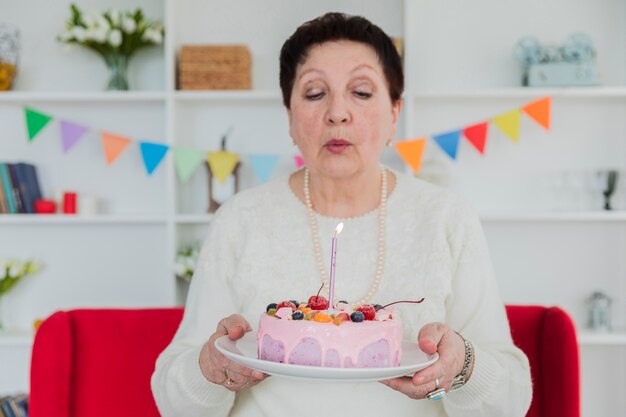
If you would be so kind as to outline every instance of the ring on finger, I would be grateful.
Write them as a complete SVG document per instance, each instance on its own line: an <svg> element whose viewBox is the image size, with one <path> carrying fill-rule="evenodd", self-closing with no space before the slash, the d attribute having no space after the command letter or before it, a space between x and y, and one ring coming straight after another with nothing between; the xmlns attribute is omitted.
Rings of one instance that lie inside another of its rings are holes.
<svg viewBox="0 0 626 417"><path fill-rule="evenodd" d="M440 382L438 378L436 378L435 381L435 390L432 391L426 394L426 398L429 400L436 401L440 400L444 398L446 394L446 392L444 388L440 388Z"/></svg>
<svg viewBox="0 0 626 417"><path fill-rule="evenodd" d="M224 374L226 378L223 384L227 386L231 386L234 385L235 381L230 377L229 372L227 369L224 369Z"/></svg>

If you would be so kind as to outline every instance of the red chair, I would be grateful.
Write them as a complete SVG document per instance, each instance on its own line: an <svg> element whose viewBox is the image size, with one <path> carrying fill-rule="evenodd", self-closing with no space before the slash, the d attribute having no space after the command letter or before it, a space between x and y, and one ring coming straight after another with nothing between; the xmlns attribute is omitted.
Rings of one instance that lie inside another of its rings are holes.
<svg viewBox="0 0 626 417"><path fill-rule="evenodd" d="M533 399L526 417L580 417L580 386L579 351L574 324L568 314L558 307L524 306L506 306L513 342L529 357L533 387Z"/></svg>
<svg viewBox="0 0 626 417"><path fill-rule="evenodd" d="M53 313L41 326L36 335L32 354L31 373L30 417L137 417L159 417L151 392L150 380L156 358L171 340L182 318L182 308L130 310L114 309L77 310ZM514 342L529 356L534 387L533 403L526 417L580 417L580 403L578 349L574 328L569 317L562 309L533 306L506 306Z"/></svg>

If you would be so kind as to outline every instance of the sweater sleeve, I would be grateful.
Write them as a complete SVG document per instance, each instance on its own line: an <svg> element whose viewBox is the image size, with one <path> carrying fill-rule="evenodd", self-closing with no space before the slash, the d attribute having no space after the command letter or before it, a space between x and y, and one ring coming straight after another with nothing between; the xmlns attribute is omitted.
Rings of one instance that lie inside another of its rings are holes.
<svg viewBox="0 0 626 417"><path fill-rule="evenodd" d="M199 364L199 355L202 347L214 332L220 319L238 311L234 298L229 286L229 280L233 275L235 266L236 246L236 239L241 239L237 226L236 215L230 212L232 208L228 204L221 207L212 220L206 240L202 248L190 286L183 319L170 345L162 352L157 361L151 381L152 390L158 409L163 417L183 416L188 417L212 415L216 417L227 416L234 403L235 394L222 386L209 382L202 374Z"/></svg>
<svg viewBox="0 0 626 417"><path fill-rule="evenodd" d="M516 416L523 417L529 408L532 396L532 390L529 363L524 353L513 344L504 305L499 294L485 237L478 217L470 207L462 203L452 212L455 227L448 234L452 258L451 296L446 300L447 324L471 342L474 348L474 367L469 381L460 389L447 393L444 406L449 416Z"/></svg>

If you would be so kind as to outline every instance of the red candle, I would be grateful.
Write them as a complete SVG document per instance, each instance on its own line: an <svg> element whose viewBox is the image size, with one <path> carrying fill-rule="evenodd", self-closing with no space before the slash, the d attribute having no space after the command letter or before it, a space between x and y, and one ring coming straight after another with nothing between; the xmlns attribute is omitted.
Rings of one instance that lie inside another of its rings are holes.
<svg viewBox="0 0 626 417"><path fill-rule="evenodd" d="M74 192L65 192L63 196L63 213L66 214L76 214L76 193Z"/></svg>

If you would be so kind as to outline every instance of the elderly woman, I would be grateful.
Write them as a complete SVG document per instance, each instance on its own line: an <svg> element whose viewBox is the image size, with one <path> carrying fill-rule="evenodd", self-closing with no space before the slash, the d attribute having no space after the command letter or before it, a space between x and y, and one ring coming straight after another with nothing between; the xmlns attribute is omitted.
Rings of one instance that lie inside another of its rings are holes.
<svg viewBox="0 0 626 417"><path fill-rule="evenodd" d="M192 282L184 318L171 344L159 357L152 382L156 402L163 416L376 416L524 416L532 394L528 361L522 352L513 345L504 309L492 271L488 250L477 216L458 196L380 165L381 154L396 133L403 87L401 61L388 35L364 18L330 13L301 25L283 46L280 57L280 81L291 137L302 153L307 168L239 194L222 206L214 218ZM330 256L330 235L340 221L345 223L337 265L336 295L354 302L387 302L425 297L424 303L398 305L398 313L403 320L405 339L414 340L424 352L440 354L437 362L411 376L369 383L314 383L264 375L226 358L214 347L214 341L225 334L236 341L253 328L271 300L309 297L327 280L326 261Z"/></svg>

